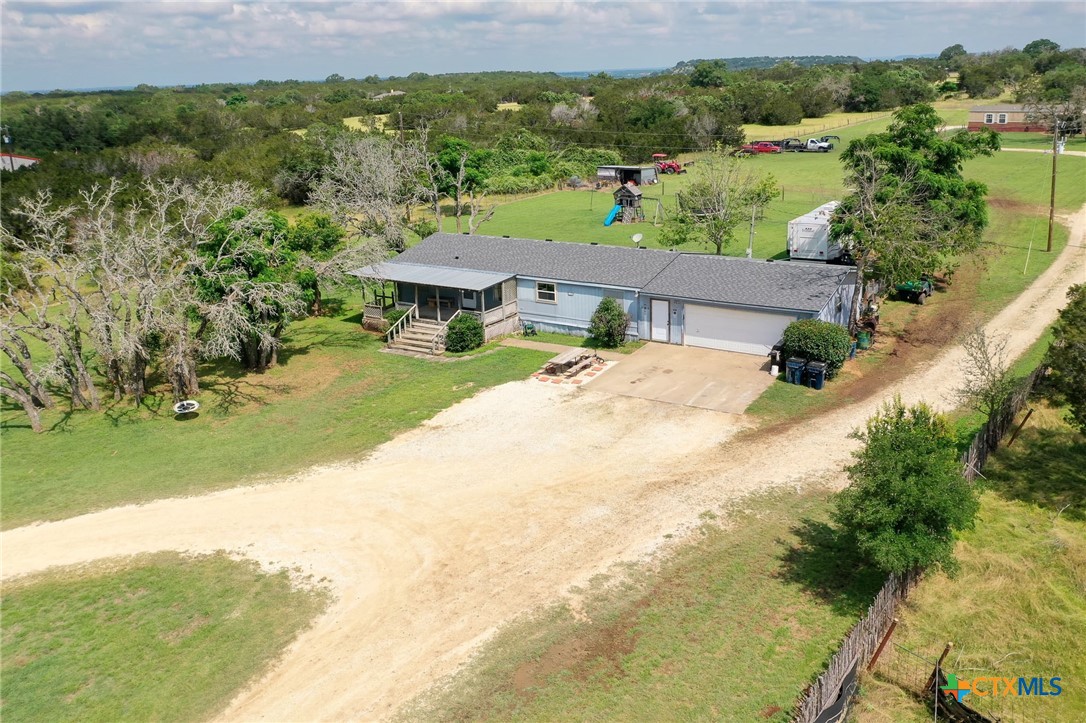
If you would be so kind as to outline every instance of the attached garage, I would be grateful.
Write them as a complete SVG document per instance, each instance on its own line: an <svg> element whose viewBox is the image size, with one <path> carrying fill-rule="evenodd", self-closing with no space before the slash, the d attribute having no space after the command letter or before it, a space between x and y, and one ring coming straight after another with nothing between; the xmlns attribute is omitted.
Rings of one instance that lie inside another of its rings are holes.
<svg viewBox="0 0 1086 723"><path fill-rule="evenodd" d="M722 350L762 355L768 354L774 344L778 343L787 325L799 317L792 315L752 311L687 303L685 307L684 340L686 345Z"/></svg>
<svg viewBox="0 0 1086 723"><path fill-rule="evenodd" d="M846 324L855 272L852 267L790 261L758 261L741 258L688 254L677 254L674 260L642 289L641 318L652 320L651 329L647 323L640 336L654 341L765 356L779 342L787 325L798 319L819 318ZM670 322L666 336L657 326L657 307L670 309Z"/></svg>

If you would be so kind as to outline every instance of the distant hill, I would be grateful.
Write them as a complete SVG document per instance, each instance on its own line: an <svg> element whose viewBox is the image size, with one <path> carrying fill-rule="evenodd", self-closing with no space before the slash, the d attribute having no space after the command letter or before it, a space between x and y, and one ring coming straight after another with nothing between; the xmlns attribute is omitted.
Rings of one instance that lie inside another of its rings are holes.
<svg viewBox="0 0 1086 723"><path fill-rule="evenodd" d="M768 56L725 58L721 59L727 64L728 70L735 71L751 69L764 69L773 67L783 61L789 61L803 67L808 67L816 65L862 63L866 61L856 56L838 56L824 55L822 56L792 56L774 57ZM697 64L711 59L694 59L681 62L664 72L668 73L687 74L691 73Z"/></svg>

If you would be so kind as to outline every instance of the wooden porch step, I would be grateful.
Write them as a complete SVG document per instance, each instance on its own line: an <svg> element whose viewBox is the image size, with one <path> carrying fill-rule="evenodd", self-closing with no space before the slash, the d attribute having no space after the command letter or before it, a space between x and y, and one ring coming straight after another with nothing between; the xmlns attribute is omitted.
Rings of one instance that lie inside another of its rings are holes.
<svg viewBox="0 0 1086 723"><path fill-rule="evenodd" d="M405 350L428 354L433 353L432 340L428 340L424 341L411 339L405 339L401 337L389 345L389 348Z"/></svg>

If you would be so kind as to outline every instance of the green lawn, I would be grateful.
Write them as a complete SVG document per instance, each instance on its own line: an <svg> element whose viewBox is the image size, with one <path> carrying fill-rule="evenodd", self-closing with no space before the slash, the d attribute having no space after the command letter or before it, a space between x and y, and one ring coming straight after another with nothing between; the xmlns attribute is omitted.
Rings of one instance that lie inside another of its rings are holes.
<svg viewBox="0 0 1086 723"><path fill-rule="evenodd" d="M603 348L594 337L584 337L551 332L537 332L532 336L525 339L547 343L560 344L568 346L595 349ZM629 354L644 346L648 342L642 341L628 342L617 348L608 350L623 354Z"/></svg>
<svg viewBox="0 0 1086 723"><path fill-rule="evenodd" d="M1005 133L1001 135L1003 147L1012 148L1026 148L1051 152L1052 146L1052 134L1040 133ZM1066 151L1086 151L1086 136L1078 135L1067 140Z"/></svg>
<svg viewBox="0 0 1086 723"><path fill-rule="evenodd" d="M242 687L261 673L325 606L327 594L293 588L287 573L263 574L255 562L237 562L223 555L195 557L161 553L71 570L65 569L4 583L2 652L3 716L9 721L187 721L207 719L219 712Z"/></svg>
<svg viewBox="0 0 1086 723"><path fill-rule="evenodd" d="M562 191L497 205L494 217L480 229L483 234L632 246L632 234L642 233L641 245L660 249L660 229L653 224L658 199L665 213L674 208L676 193L689 185L694 173L663 177L659 184L643 188L646 223L602 225L613 204L610 190ZM839 131L843 144L828 154L782 154L750 157L744 162L774 175L782 187L782 197L772 202L755 225L753 255L757 258L786 258L787 223L825 202L842 197L843 189L839 150L849 139L886 129L886 119L852 126ZM965 177L986 182L993 205L1002 204L1017 213L1046 213L1051 177L1051 157L1038 154L1001 153L989 158L976 159L966 164ZM1063 212L1078 209L1086 200L1086 157L1061 157L1056 206ZM744 255L748 238L744 225L737 234L737 241L725 252L731 255ZM705 247L685 247L680 250L705 251Z"/></svg>
<svg viewBox="0 0 1086 723"><path fill-rule="evenodd" d="M976 676L1064 678L1063 694L1054 698L968 696L966 703L1007 721L1086 721L1086 688L1076 683L1086 678L1086 494L1086 439L1061 421L1062 412L1041 405L1013 447L1002 446L984 469L990 491L983 495L980 514L975 529L962 535L956 552L963 568L953 580L937 573L923 580L901 612L894 642L927 656L937 656L946 640L956 643L946 667L966 680ZM863 683L856 720L864 723L931 720L909 689L918 685L907 656L892 655Z"/></svg>
<svg viewBox="0 0 1086 723"><path fill-rule="evenodd" d="M238 484L256 478L289 474L315 464L360 458L381 443L481 389L531 375L549 355L545 352L506 348L448 364L383 353L383 338L362 331L357 322L358 299L354 298L337 316L304 320L289 327L279 366L264 374L244 374L232 362L206 366L199 400L202 405L198 419L175 421L165 397L150 397L147 408L135 409L129 403L117 404L103 414L87 412L45 414L48 431L38 436L30 431L22 410L5 402L2 415L3 481L0 494L5 529L40 520L51 520L122 504L197 493Z"/></svg>
<svg viewBox="0 0 1086 723"><path fill-rule="evenodd" d="M824 548L828 502L826 493L781 493L747 500L742 507L755 511L736 514L725 529L708 520L697 539L654 569L631 569L628 581L600 580L585 593L576 618L566 606L553 608L504 630L478 661L436 697L417 701L402 717L423 720L784 720L800 691L820 671L846 631L856 622L883 581L881 575L859 572L847 550Z"/></svg>

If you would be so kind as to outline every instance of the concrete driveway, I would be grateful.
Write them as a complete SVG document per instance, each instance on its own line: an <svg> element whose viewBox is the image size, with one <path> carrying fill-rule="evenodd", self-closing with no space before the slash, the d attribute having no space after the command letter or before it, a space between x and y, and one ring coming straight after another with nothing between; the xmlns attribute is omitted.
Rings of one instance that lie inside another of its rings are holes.
<svg viewBox="0 0 1086 723"><path fill-rule="evenodd" d="M620 361L586 386L586 390L622 395L740 415L775 379L769 374L769 357L658 343L650 343Z"/></svg>

